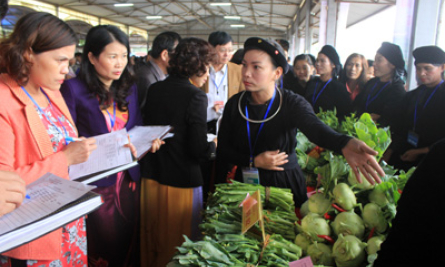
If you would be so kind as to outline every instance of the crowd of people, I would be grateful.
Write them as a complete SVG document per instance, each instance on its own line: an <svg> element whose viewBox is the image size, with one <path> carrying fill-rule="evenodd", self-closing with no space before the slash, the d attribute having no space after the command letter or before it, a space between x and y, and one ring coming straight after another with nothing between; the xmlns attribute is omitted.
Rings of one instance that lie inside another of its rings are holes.
<svg viewBox="0 0 445 267"><path fill-rule="evenodd" d="M13 33L0 44L0 215L10 212L19 206L25 196L25 186L49 171L68 180L68 166L86 161L96 146L94 136L140 125L171 125L174 136L164 141L155 140L149 153L135 167L96 182L94 191L102 195L104 203L98 210L38 239L0 255L0 266L166 266L183 240L183 234L195 240L199 237L200 212L213 183L225 183L228 176L240 181L254 178L260 185L291 188L297 208L307 199L306 182L295 153L297 131L302 131L313 143L343 155L360 181L361 174L372 184L380 182L384 172L375 158L376 153L362 141L336 132L321 122L315 114L322 110L336 110L339 121L352 114L370 113L375 123L391 129L393 141L383 159L397 168L405 170L418 165L436 142L445 137L445 123L441 120L445 115L445 90L443 82L445 52L436 46L418 47L413 53L419 87L407 93L404 82L406 78L405 61L399 46L386 42L378 49L370 72L370 62L362 55L354 53L347 58L344 67L334 46L324 45L317 55L299 54L289 65L287 41L251 37L246 40L241 51L233 52L233 40L227 32L217 31L209 34L208 41L193 37L183 38L176 32L163 32L155 38L148 57L131 65L129 38L119 28L109 25L98 25L89 30L82 53L75 53L78 41L75 32L62 20L48 13L36 12L25 15L17 21ZM80 137L82 141L70 142L73 137ZM135 156L136 152L130 141L129 147Z"/></svg>

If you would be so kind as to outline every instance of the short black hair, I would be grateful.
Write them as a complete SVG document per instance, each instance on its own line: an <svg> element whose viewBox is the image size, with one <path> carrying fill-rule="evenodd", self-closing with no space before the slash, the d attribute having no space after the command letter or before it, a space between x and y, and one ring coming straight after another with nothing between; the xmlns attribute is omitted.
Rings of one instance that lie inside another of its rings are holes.
<svg viewBox="0 0 445 267"><path fill-rule="evenodd" d="M211 33L208 38L208 42L214 47L215 47L218 45L224 45L230 42L234 42L233 41L232 37L228 33L221 31L217 31Z"/></svg>
<svg viewBox="0 0 445 267"><path fill-rule="evenodd" d="M167 49L168 52L171 53L173 52L175 45L181 41L181 37L178 33L170 31L166 31L168 32L163 32L156 36L153 42L152 48L150 53L151 57L155 59L159 58L162 52L163 51Z"/></svg>
<svg viewBox="0 0 445 267"><path fill-rule="evenodd" d="M8 9L8 0L0 0L0 20L1 20L6 16Z"/></svg>
<svg viewBox="0 0 445 267"><path fill-rule="evenodd" d="M290 45L288 41L284 39L276 39L276 40L286 52L290 50L289 49Z"/></svg>
<svg viewBox="0 0 445 267"><path fill-rule="evenodd" d="M231 60L229 61L238 65L241 65L242 63L243 58L244 54L244 49L242 48L238 49L233 55Z"/></svg>
<svg viewBox="0 0 445 267"><path fill-rule="evenodd" d="M76 52L75 55L75 57L80 57L78 56L82 57L82 53L80 52Z"/></svg>

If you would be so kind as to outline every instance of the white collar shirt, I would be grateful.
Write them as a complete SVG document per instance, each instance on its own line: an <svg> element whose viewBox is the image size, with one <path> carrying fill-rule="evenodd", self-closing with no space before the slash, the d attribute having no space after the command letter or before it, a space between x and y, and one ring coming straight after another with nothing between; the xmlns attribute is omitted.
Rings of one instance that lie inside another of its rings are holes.
<svg viewBox="0 0 445 267"><path fill-rule="evenodd" d="M223 110L221 107L217 113L213 107L217 104L221 106L225 105L228 99L228 67L226 63L220 71L216 72L213 67L210 67L209 74L209 89L207 94L208 100L207 117L207 121L217 120L221 117Z"/></svg>

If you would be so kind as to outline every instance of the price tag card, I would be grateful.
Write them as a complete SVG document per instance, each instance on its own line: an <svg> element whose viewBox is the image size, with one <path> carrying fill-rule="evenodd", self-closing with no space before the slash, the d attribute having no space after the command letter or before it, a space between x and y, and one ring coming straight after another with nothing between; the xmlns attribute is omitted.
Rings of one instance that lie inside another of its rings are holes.
<svg viewBox="0 0 445 267"><path fill-rule="evenodd" d="M259 190L253 194L245 200L243 201L242 206L242 234L246 233L260 218L260 210L261 206L260 195Z"/></svg>
<svg viewBox="0 0 445 267"><path fill-rule="evenodd" d="M299 260L292 262L289 263L289 267L312 267L314 266L310 257L309 256L304 258L303 258Z"/></svg>

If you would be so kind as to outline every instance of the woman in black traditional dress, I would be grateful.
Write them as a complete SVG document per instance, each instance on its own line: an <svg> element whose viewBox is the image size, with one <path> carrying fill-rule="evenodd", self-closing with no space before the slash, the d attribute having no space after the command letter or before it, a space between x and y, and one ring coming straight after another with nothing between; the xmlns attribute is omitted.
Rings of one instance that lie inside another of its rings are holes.
<svg viewBox="0 0 445 267"><path fill-rule="evenodd" d="M415 59L416 72L416 76L420 86L414 90L406 93L397 109L397 113L394 125L394 130L393 141L384 158L389 164L393 165L397 168L407 170L413 166L417 166L421 160L429 151L430 146L441 139L445 138L445 84L443 79L443 75L445 68L445 52L437 46L427 46L417 48L412 52Z"/></svg>
<svg viewBox="0 0 445 267"><path fill-rule="evenodd" d="M311 104L316 114L322 109L323 111L336 109L337 113L337 117L341 120L346 116L349 116L352 110L352 102L349 94L344 84L337 80L342 68L339 57L334 47L326 44L319 53L317 57L316 66L318 77L310 81L307 86L305 98Z"/></svg>
<svg viewBox="0 0 445 267"><path fill-rule="evenodd" d="M271 40L254 37L248 39L244 45L245 52L242 64L242 76L246 91L234 95L227 103L224 112L218 137L219 143L217 151L217 157L221 167L225 164L233 164L238 166L235 179L243 181L243 178L258 178L261 185L268 186L273 186L291 189L294 196L295 204L298 208L307 198L305 179L299 166L295 152L297 129L301 130L310 140L320 146L342 153L357 175L360 170L371 183L380 182L378 175L384 174L375 159L375 152L359 140L337 133L323 123L318 119L309 103L302 97L289 91L277 88L276 82L282 74L288 70L288 64L280 46ZM225 168L218 168L219 182L223 181L227 173Z"/></svg>
<svg viewBox="0 0 445 267"><path fill-rule="evenodd" d="M316 73L315 66L315 57L309 54L301 54L296 56L293 63L293 68L295 75L295 79L291 87L287 88L292 91L304 97L306 93L306 89L307 85L311 79L314 79L315 71Z"/></svg>
<svg viewBox="0 0 445 267"><path fill-rule="evenodd" d="M406 74L405 67L405 62L400 47L392 43L384 42L377 52L375 57L374 68L375 77L367 82L364 89L356 98L354 102L354 108L359 116L363 113L370 113L374 121L382 127L390 126L392 129L393 116L399 103L402 99L405 93L404 84L404 78Z"/></svg>

